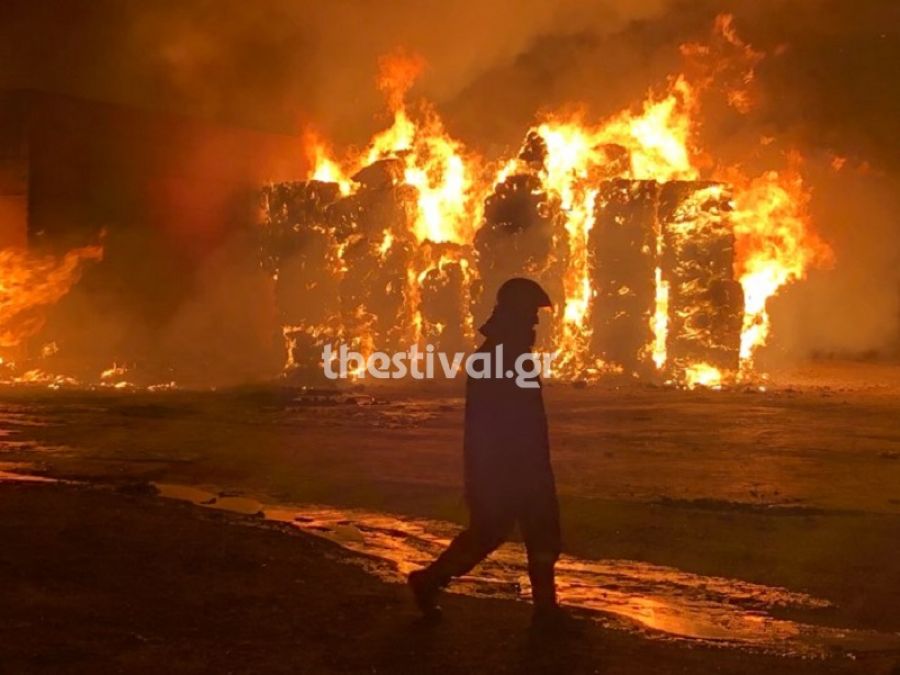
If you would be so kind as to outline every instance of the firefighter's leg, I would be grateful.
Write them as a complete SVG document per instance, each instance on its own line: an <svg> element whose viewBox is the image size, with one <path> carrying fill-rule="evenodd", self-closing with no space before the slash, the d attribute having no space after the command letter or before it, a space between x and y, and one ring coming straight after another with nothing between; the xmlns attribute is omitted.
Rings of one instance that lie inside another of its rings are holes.
<svg viewBox="0 0 900 675"><path fill-rule="evenodd" d="M514 523L514 515L493 511L489 513L472 512L469 527L457 536L443 553L430 565L422 570L415 571L409 575L409 583L421 612L427 616L432 616L439 612L437 605L437 597L441 588L447 585L453 577L464 575L499 546L503 542Z"/></svg>
<svg viewBox="0 0 900 675"><path fill-rule="evenodd" d="M528 556L528 570L532 588L532 597L536 610L554 610L557 606L555 579L555 566L561 547L558 503L551 474L548 480L542 480L524 505L520 520Z"/></svg>
<svg viewBox="0 0 900 675"><path fill-rule="evenodd" d="M485 516L481 514L472 513L469 527L457 536L448 547L425 571L433 583L439 586L444 586L454 577L464 575L502 544L512 528L514 521L512 516L501 516L496 514Z"/></svg>

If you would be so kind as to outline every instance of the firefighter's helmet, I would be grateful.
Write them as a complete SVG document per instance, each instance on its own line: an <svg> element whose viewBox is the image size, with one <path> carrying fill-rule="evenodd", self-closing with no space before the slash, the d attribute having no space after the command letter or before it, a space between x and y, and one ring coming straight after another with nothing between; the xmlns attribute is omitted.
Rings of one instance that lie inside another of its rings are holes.
<svg viewBox="0 0 900 675"><path fill-rule="evenodd" d="M552 307L552 301L544 289L536 282L530 279L518 277L509 279L501 285L497 293L497 306L533 311L545 307Z"/></svg>

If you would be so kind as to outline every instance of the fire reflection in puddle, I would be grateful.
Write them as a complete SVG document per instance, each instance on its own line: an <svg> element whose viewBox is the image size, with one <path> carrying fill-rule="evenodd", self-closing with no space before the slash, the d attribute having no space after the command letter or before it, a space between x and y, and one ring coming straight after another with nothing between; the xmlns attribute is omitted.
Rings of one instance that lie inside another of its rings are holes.
<svg viewBox="0 0 900 675"><path fill-rule="evenodd" d="M56 483L61 481L56 479L35 474L29 472L33 470L32 465L18 462L0 462L0 482L31 483Z"/></svg>
<svg viewBox="0 0 900 675"><path fill-rule="evenodd" d="M563 555L557 569L560 601L565 605L583 611L609 627L642 631L651 636L690 639L787 655L824 656L833 653L900 649L900 635L814 625L775 617L772 610L817 610L827 608L830 603L803 593L732 579L693 574L673 568L626 560L585 560ZM353 560L378 577L392 583L404 582L406 573L431 561L459 530L457 526L445 522L400 517L389 514L313 506L293 507L266 505L246 497L222 496L192 487L159 484L160 495L214 508L249 514L260 514L271 520L289 523L304 532L333 541L347 550L361 555ZM528 597L529 591L523 546L507 543L476 569L474 574L455 581L449 590L471 596L516 599Z"/></svg>

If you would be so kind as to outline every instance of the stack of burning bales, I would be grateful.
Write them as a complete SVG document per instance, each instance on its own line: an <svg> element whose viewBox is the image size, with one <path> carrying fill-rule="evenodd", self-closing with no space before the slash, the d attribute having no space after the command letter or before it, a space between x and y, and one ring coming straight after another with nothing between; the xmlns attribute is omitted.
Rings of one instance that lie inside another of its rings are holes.
<svg viewBox="0 0 900 675"><path fill-rule="evenodd" d="M470 245L420 240L413 234L418 192L404 181L403 162L398 158L380 159L353 175L353 188L317 181L269 185L263 192L264 220L261 261L274 276L286 341L288 365L302 373L319 370L323 344L341 341L364 353L408 349L413 342L446 351L471 350L476 340L475 326L489 314L498 285L512 276L527 276L543 284L557 306L555 325L543 339L542 348L551 348L564 316L566 299L564 280L571 262L566 212L559 197L546 187L541 175L545 153L540 136L530 134L513 170L496 182L485 198L480 222ZM580 361L637 377L683 380L686 369L699 362L725 371L738 369L743 302L742 288L734 276L734 237L729 217L730 191L727 185L704 182L635 180L611 177L624 174L616 161L591 180L594 193L592 225L587 235L587 264L592 298L582 326L586 353ZM584 377L585 372L566 372L570 378ZM628 161L624 152L609 154Z"/></svg>
<svg viewBox="0 0 900 675"><path fill-rule="evenodd" d="M263 266L276 278L276 298L281 315L289 365L304 370L316 368L323 344L341 340L362 351L369 351L376 343L380 349L398 348L402 345L408 259L414 252L408 221L414 202L414 190L397 179L397 159L377 161L354 176L360 187L353 195L342 195L339 184L315 181L275 184L264 189L265 226L261 251Z"/></svg>

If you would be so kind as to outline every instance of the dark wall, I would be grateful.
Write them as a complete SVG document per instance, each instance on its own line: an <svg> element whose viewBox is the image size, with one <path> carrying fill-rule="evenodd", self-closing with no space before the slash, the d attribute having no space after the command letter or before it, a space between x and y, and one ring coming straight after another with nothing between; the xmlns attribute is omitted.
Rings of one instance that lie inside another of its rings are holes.
<svg viewBox="0 0 900 675"><path fill-rule="evenodd" d="M25 245L27 237L28 211L28 150L26 124L26 108L27 102L23 97L0 93L0 247Z"/></svg>
<svg viewBox="0 0 900 675"><path fill-rule="evenodd" d="M0 178L0 207L13 203L2 194L19 191L16 204L23 206L29 248L58 254L73 247L103 240L104 261L88 267L80 283L53 311L46 329L37 340L63 340L62 351L74 362L102 362L116 359L168 364L180 371L187 360L201 380L226 355L255 364L275 329L260 312L267 290L258 269L253 234L259 186L267 181L297 179L306 171L298 138L207 124L195 120L37 92L8 92L0 98L0 162ZM21 233L22 223L6 216L4 229ZM257 365L236 365L231 370L254 370Z"/></svg>
<svg viewBox="0 0 900 675"><path fill-rule="evenodd" d="M99 228L132 224L154 227L169 234L199 255L226 233L243 214L237 212L238 199L266 180L287 180L302 175L304 168L300 142L294 137L215 125L173 115L154 113L51 94L27 91L8 93L0 101L24 115L30 171L29 232L32 242L63 242Z"/></svg>

